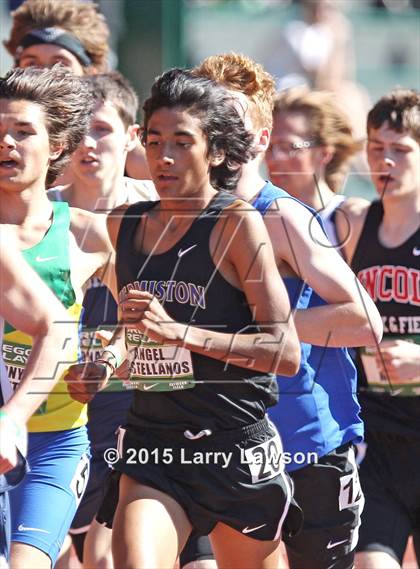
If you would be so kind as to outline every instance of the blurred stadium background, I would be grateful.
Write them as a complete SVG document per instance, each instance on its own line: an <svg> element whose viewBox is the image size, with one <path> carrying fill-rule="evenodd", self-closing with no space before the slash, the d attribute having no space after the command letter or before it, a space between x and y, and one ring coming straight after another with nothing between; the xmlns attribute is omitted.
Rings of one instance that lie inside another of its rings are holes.
<svg viewBox="0 0 420 569"><path fill-rule="evenodd" d="M210 54L231 51L240 51L263 63L277 78L280 87L305 81L314 86L334 90L352 117L358 136L364 136L363 125L368 106L385 92L396 86L420 88L420 0L97 0L100 8L107 18L111 29L113 51L111 65L120 69L132 82L142 101L146 96L154 78L163 70L173 66L192 66ZM373 196L363 165L359 164L356 174L349 177L343 191L347 194ZM8 36L10 27L10 12L20 4L21 0L0 0L0 36L2 40ZM13 62L2 46L0 60L0 70L3 75L11 66ZM327 16L315 13L320 6L329 8L331 13ZM317 68L324 66L324 72L317 76Z"/></svg>

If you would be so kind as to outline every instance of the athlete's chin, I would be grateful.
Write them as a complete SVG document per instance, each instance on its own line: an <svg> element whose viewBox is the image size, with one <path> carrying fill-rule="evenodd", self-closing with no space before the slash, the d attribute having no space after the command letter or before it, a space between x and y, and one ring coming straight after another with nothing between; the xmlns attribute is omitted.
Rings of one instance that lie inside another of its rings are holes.
<svg viewBox="0 0 420 569"><path fill-rule="evenodd" d="M155 187L157 192L159 196L166 197L177 196L179 195L179 191L178 185L174 182L162 182L158 180L155 183Z"/></svg>
<svg viewBox="0 0 420 569"><path fill-rule="evenodd" d="M409 192L399 181L394 179L390 180L377 179L374 183L377 193L383 198L399 197Z"/></svg>
<svg viewBox="0 0 420 569"><path fill-rule="evenodd" d="M28 186L30 182L26 180L22 179L18 176L6 177L0 176L0 190L11 193L18 193L24 190Z"/></svg>
<svg viewBox="0 0 420 569"><path fill-rule="evenodd" d="M274 185L280 188L285 190L292 195L292 191L295 181L293 177L286 174L281 174L283 175L274 175L270 176L270 179L273 184Z"/></svg>
<svg viewBox="0 0 420 569"><path fill-rule="evenodd" d="M86 169L82 170L82 169L75 173L79 180L84 181L88 184L103 182L106 178L99 168L92 168L90 169Z"/></svg>

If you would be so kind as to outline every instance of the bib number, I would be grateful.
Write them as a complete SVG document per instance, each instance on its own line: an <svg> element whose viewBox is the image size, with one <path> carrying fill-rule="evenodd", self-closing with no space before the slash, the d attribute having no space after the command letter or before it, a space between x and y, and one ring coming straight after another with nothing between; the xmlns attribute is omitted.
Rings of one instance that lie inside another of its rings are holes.
<svg viewBox="0 0 420 569"><path fill-rule="evenodd" d="M277 434L273 437L265 442L243 451L243 454L245 461L249 468L251 475L253 484L268 480L278 475L283 470L282 457L282 446L279 435Z"/></svg>
<svg viewBox="0 0 420 569"><path fill-rule="evenodd" d="M81 458L77 467L75 473L71 482L70 487L76 499L76 503L78 506L80 502L86 489L89 478L90 468L90 460L85 453Z"/></svg>
<svg viewBox="0 0 420 569"><path fill-rule="evenodd" d="M378 355L377 348L370 347L360 348L360 355L367 380L369 390L378 393L387 393L393 396L408 396L415 397L420 395L420 377L408 381L392 382L378 365L377 360ZM419 345L420 343L420 336L413 335L411 336L401 336L396 339L404 340ZM390 337L384 337L388 339Z"/></svg>
<svg viewBox="0 0 420 569"><path fill-rule="evenodd" d="M352 466L352 471L350 474L342 476L340 480L339 509L341 511L345 509L353 507L364 502L364 497L360 483L359 475L356 463L355 456L353 449L350 449L349 460Z"/></svg>

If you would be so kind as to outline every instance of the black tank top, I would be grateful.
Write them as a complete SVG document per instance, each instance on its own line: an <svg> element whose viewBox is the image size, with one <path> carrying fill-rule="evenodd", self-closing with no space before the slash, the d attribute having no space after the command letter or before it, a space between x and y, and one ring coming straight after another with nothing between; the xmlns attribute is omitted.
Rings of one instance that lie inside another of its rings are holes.
<svg viewBox="0 0 420 569"><path fill-rule="evenodd" d="M147 378L137 383L128 422L134 429L144 427L199 430L209 428L213 430L234 429L257 421L264 417L267 407L275 404L278 399L275 376L240 367L186 350L179 357L174 355L174 346L163 347L150 345L143 347L137 333L126 331L128 348L135 353L131 366L132 376ZM119 291L134 288L154 293L171 317L180 322L207 329L228 333L254 333L259 329L253 319L244 293L227 282L217 269L210 254L209 243L212 230L223 214L224 209L237 199L226 192L219 192L206 208L198 215L185 235L166 253L155 255L144 254L134 249L134 237L142 215L155 206L157 202L140 202L128 208L122 220L117 242L117 259L116 266ZM160 390L164 383L165 391ZM171 390L165 390L171 384Z"/></svg>
<svg viewBox="0 0 420 569"><path fill-rule="evenodd" d="M384 339L397 338L418 342L420 335L420 318L419 314L420 296L420 230L418 230L400 246L393 248L384 247L379 241L378 234L384 213L382 202L376 201L370 205L351 265L354 271L373 299L382 317L384 328ZM398 386L394 386L393 394L377 393L368 388L367 380L362 360L363 350L359 350L357 359L359 378L359 397L362 407L362 413L368 429L410 436L420 437L420 396L412 396L408 397L399 395Z"/></svg>

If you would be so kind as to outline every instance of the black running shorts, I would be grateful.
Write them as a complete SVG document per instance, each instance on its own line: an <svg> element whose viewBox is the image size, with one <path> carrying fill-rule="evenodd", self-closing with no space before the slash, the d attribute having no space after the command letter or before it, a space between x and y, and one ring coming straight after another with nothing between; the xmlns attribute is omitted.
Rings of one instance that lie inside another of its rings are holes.
<svg viewBox="0 0 420 569"><path fill-rule="evenodd" d="M190 433L171 433L146 430L140 434L128 428L119 441L120 459L115 466L116 470L127 475L140 483L157 489L173 497L185 511L198 535L208 535L219 521L257 540L273 540L279 538L281 530L287 535L294 535L301 527L302 515L292 496L292 485L281 461L281 441L275 428L268 420L264 419L254 424L234 431ZM115 488L105 499L98 521L109 523L109 519L115 507Z"/></svg>

